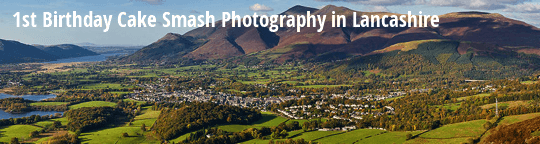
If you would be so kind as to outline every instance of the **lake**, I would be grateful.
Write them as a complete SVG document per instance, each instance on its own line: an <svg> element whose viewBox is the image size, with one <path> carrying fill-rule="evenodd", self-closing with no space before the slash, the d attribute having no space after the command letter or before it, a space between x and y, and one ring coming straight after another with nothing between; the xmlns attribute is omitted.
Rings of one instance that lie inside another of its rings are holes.
<svg viewBox="0 0 540 144"><path fill-rule="evenodd" d="M96 62L103 61L107 60L108 57L113 56L117 56L126 55L126 53L110 53L106 54L102 54L94 56L88 56L72 58L63 59L59 59L55 61L43 62L44 63L63 63L80 62Z"/></svg>
<svg viewBox="0 0 540 144"><path fill-rule="evenodd" d="M0 110L0 119L18 118L24 117L28 117L32 115L38 115L42 116L47 115L54 115L55 113L59 113L63 114L63 112L55 111L33 111L25 113L9 113L2 110Z"/></svg>
<svg viewBox="0 0 540 144"><path fill-rule="evenodd" d="M40 101L45 99L54 98L57 96L52 94L46 95L29 95L17 96L1 93L0 94L0 99L16 97L18 97L29 100L36 101Z"/></svg>
<svg viewBox="0 0 540 144"><path fill-rule="evenodd" d="M18 118L31 116L32 115L37 115L39 114L40 116L47 115L53 115L56 113L62 113L63 115L63 112L55 111L34 111L23 113L18 113L16 114L5 112L2 110L0 110L0 119ZM0 94L0 99L16 97L20 97L29 100L36 101L40 101L45 99L54 98L57 96L52 94L48 95L31 95L17 96L1 93Z"/></svg>

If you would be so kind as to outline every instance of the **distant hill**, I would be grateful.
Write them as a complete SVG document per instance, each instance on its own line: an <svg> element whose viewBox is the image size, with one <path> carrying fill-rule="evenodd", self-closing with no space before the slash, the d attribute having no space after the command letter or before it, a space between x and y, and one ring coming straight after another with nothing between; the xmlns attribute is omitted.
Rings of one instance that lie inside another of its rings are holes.
<svg viewBox="0 0 540 144"><path fill-rule="evenodd" d="M31 62L39 62L55 60L59 58L58 56L50 54L37 48L33 46L21 43L16 41L6 40L0 39L0 64L12 63Z"/></svg>
<svg viewBox="0 0 540 144"><path fill-rule="evenodd" d="M99 55L99 54L78 46L77 45L67 44L62 44L60 45L43 46L41 45L34 45L35 47L40 49L44 51L49 54L57 56L59 59L68 58L81 57L86 56L90 56Z"/></svg>
<svg viewBox="0 0 540 144"><path fill-rule="evenodd" d="M0 64L18 63L31 62L40 62L53 61L59 59L70 58L74 58L78 57L100 55L94 52L78 46L70 44L54 45L50 46L34 45L29 45L21 43L16 41L0 39Z"/></svg>
<svg viewBox="0 0 540 144"><path fill-rule="evenodd" d="M157 41L145 47L126 58L123 60L128 61L151 60L167 59L181 57L191 52L205 42L205 40L199 40L195 38L188 36L183 36L179 34L169 33Z"/></svg>
<svg viewBox="0 0 540 144"><path fill-rule="evenodd" d="M497 49L483 49L483 51L495 51L501 48L511 52L531 54L540 54L540 29L523 22L507 18L499 14L495 14L479 12L459 12L440 15L440 26L423 28L414 27L408 28L352 28L352 13L357 12L357 16L366 15L402 15L393 13L381 12L367 12L356 11L343 7L328 5L321 9L312 8L301 6L295 6L282 13L285 14L304 14L308 11L315 15L329 15L334 11L338 14L347 16L347 28L337 28L331 27L331 21L326 21L324 30L319 33L316 28L304 27L300 32L296 32L296 28L280 28L278 32L273 33L265 28L246 27L232 28L231 23L227 22L226 27L203 27L192 30L182 35L178 34L168 34L163 38L125 59L134 62L163 61L174 59L188 58L197 60L216 59L223 59L235 57L242 57L250 59L255 59L260 63L270 62L275 63L281 63L292 60L323 61L340 60L352 57L364 56L387 51L400 50L399 46L387 49L395 44L421 40L434 40L441 39L459 42L460 49L465 50L478 46ZM175 39L164 41L163 39L175 35ZM465 44L461 42L472 42L474 46ZM221 25L222 21L218 21L215 25Z"/></svg>

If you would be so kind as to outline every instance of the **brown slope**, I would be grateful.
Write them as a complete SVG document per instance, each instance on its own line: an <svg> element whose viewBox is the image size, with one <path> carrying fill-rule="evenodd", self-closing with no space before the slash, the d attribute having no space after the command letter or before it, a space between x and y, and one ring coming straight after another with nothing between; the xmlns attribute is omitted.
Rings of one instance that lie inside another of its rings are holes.
<svg viewBox="0 0 540 144"><path fill-rule="evenodd" d="M462 12L458 13L453 13L442 15L440 25L436 30L443 36L456 40L490 43L502 46L515 47L522 47L520 46L540 48L540 29L526 23L519 21L507 18L499 14L494 14L474 12Z"/></svg>
<svg viewBox="0 0 540 144"><path fill-rule="evenodd" d="M519 50L529 53L535 53L536 49L540 48L540 29L522 22L506 18L501 15L475 12L465 12L445 14L440 16L440 27L416 28L384 28L380 27L370 28L353 28L352 13L357 11L358 21L361 15L402 15L393 13L379 12L364 12L351 10L347 8L329 5L319 10L301 6L295 6L282 13L295 15L304 14L309 11L314 15L328 15L323 32L317 32L318 27L307 27L301 28L301 32L296 32L296 28L281 28L275 33L271 33L267 29L250 27L245 28L232 28L232 24L228 22L226 27L221 27L221 21L216 22L216 28L198 28L184 34L207 42L202 45L182 56L197 59L221 59L264 51L261 55L270 53L274 55L261 57L278 62L282 62L292 59L309 59L318 57L322 60L332 57L337 58L343 58L354 55L364 55L400 43L419 40L444 39L462 41L470 41L491 44L497 47L516 47L515 51ZM332 11L338 14L347 16L347 28L332 27L330 22ZM261 58L258 54L254 56Z"/></svg>
<svg viewBox="0 0 540 144"><path fill-rule="evenodd" d="M172 59L176 59L194 50L197 46L204 42L197 40L190 36L183 36L179 34L169 33L157 41L145 47L131 55L122 59L124 61L132 62L133 61L150 61Z"/></svg>

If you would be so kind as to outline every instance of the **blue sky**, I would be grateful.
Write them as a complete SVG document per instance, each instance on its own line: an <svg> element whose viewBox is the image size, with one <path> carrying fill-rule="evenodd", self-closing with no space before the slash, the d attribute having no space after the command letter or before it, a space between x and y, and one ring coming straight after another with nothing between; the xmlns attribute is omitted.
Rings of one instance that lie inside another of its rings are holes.
<svg viewBox="0 0 540 144"><path fill-rule="evenodd" d="M0 39L15 40L29 44L41 44L45 45L88 42L103 45L148 45L170 32L182 34L194 28L163 28L160 24L153 28L121 28L116 22L117 15L121 12L126 12L130 15L141 11L145 14L157 16L157 22L165 22L161 17L164 12L169 12L176 15L191 15L208 11L215 16L217 20L221 18L221 13L234 11L241 15L251 15L255 12L259 13L278 14L295 5L300 5L319 8L329 4L347 7L354 10L363 11L386 11L400 13L423 11L423 14L434 15L441 15L447 13L461 11L479 11L503 14L508 17L524 21L536 26L540 26L540 0L266 0L262 1L252 0L148 0L16 0L0 0ZM80 15L86 15L89 11L93 11L94 15L113 15L113 21L108 32L104 33L102 28L42 28L43 22L41 18L44 12L52 12L57 10L59 14L76 11ZM17 12L30 15L33 11L38 17L36 21L38 28L16 28L16 19L13 15Z"/></svg>

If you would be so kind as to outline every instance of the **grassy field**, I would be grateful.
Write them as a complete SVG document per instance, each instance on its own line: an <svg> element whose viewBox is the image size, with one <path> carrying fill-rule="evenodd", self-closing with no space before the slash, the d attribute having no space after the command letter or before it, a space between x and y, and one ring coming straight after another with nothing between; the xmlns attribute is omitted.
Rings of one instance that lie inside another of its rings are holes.
<svg viewBox="0 0 540 144"><path fill-rule="evenodd" d="M109 93L121 95L122 94L129 94L133 92L111 92Z"/></svg>
<svg viewBox="0 0 540 144"><path fill-rule="evenodd" d="M482 125L486 123L486 120L476 120L472 121L446 125L436 129L432 130L421 135L417 138L410 140L404 143L459 143L466 142L469 138L479 137L485 130Z"/></svg>
<svg viewBox="0 0 540 144"><path fill-rule="evenodd" d="M469 138L464 137L466 138L461 138L443 139L432 139L418 138L404 142L404 144L459 144L467 141Z"/></svg>
<svg viewBox="0 0 540 144"><path fill-rule="evenodd" d="M357 129L359 130L354 130L349 132L343 133L336 135L325 137L317 140L315 141L321 143L325 144L334 143L339 143L348 144L358 142L365 139L369 136L373 136L381 133L385 131L381 130L373 129ZM364 142L359 142L362 143Z"/></svg>
<svg viewBox="0 0 540 144"><path fill-rule="evenodd" d="M318 88L333 87L341 87L339 86L348 87L353 85L308 85L306 86L296 86L299 88Z"/></svg>
<svg viewBox="0 0 540 144"><path fill-rule="evenodd" d="M521 84L533 84L537 83L537 81L522 81Z"/></svg>
<svg viewBox="0 0 540 144"><path fill-rule="evenodd" d="M482 93L484 94L480 94L469 96L457 98L458 101L462 101L472 97L483 97L488 96L491 94L489 93Z"/></svg>
<svg viewBox="0 0 540 144"><path fill-rule="evenodd" d="M503 117L501 121L500 120L499 125L502 124L509 124L507 125L519 122L530 119L540 116L540 113L529 113L531 114L515 115L511 116L507 116Z"/></svg>
<svg viewBox="0 0 540 144"><path fill-rule="evenodd" d="M81 134L80 139L82 139L82 143L96 144L109 143L125 144L138 143L160 143L152 137L150 132L144 132L141 130L141 126L144 122L148 130L153 125L160 113L160 111L154 111L149 108L151 107L144 107L142 110L142 114L135 117L135 118L131 125L126 124L125 126L116 127L103 129L89 132ZM129 137L123 137L121 133L128 133Z"/></svg>
<svg viewBox="0 0 540 144"><path fill-rule="evenodd" d="M116 105L116 103L103 101L89 101L91 102L86 102L70 106L68 107L71 109L76 109L84 107L101 107L106 106L115 107Z"/></svg>
<svg viewBox="0 0 540 144"><path fill-rule="evenodd" d="M67 125L68 121L66 117L62 117L64 118L49 119L51 120L42 121L35 123L34 124L34 125L42 127L46 127L52 125L54 121L59 121L63 124L61 125Z"/></svg>
<svg viewBox="0 0 540 144"><path fill-rule="evenodd" d="M11 139L11 138L16 137L20 139L18 140L23 140L28 138L31 131L38 131L42 129L38 127L30 125L11 125L13 126L3 127L0 130L0 142L4 142L9 143Z"/></svg>
<svg viewBox="0 0 540 144"><path fill-rule="evenodd" d="M406 135L410 133L410 134L415 135L420 133L424 131L408 131L404 132L400 131L392 131L394 132L389 132L382 134L373 136L369 138L365 138L361 140L360 140L356 143L367 144L378 144L382 143L385 144L402 143L406 142Z"/></svg>
<svg viewBox="0 0 540 144"><path fill-rule="evenodd" d="M238 124L232 125L223 125L218 127L226 131L232 132L236 132L244 130L248 128L256 128L267 127L276 126L283 122L287 121L287 119L276 115L272 113L268 112L262 112L263 118L260 120L250 125L236 125Z"/></svg>
<svg viewBox="0 0 540 144"><path fill-rule="evenodd" d="M140 105L141 104L147 103L144 101L140 101L129 99L123 99L124 102L135 102Z"/></svg>
<svg viewBox="0 0 540 144"><path fill-rule="evenodd" d="M120 89L129 88L133 88L133 86L122 86L121 84L109 83L102 83L98 84L95 84L85 85L80 88L84 90L88 90L105 89Z"/></svg>
<svg viewBox="0 0 540 144"><path fill-rule="evenodd" d="M29 104L32 106L48 106L61 105L68 104L68 102L36 102L34 103Z"/></svg>
<svg viewBox="0 0 540 144"><path fill-rule="evenodd" d="M319 131L303 132L303 130L297 130L299 131L295 131L289 132L289 137L287 138L294 139L299 139L301 138L307 141L310 141L328 136L335 134L344 133L340 131ZM245 144L268 144L270 140L253 139L242 143ZM283 141L287 139L285 139L276 139L273 141Z"/></svg>
<svg viewBox="0 0 540 144"><path fill-rule="evenodd" d="M485 130L482 125L486 123L486 120L473 120L475 121L471 121L453 124L446 125L436 129L420 135L420 137L425 138L450 138L465 137L469 137L480 136Z"/></svg>
<svg viewBox="0 0 540 144"><path fill-rule="evenodd" d="M526 101L508 101L506 102L499 102L498 104L499 108L504 107L509 107L507 108L522 106L526 106L530 104ZM496 104L494 103L492 104L488 104L480 106L481 108L486 109L494 109Z"/></svg>
<svg viewBox="0 0 540 144"><path fill-rule="evenodd" d="M441 106L442 105L438 105L435 107L441 108L441 107L449 110L454 111L458 109L461 105L461 103L448 103L450 104L445 104Z"/></svg>

